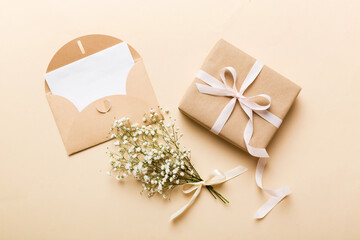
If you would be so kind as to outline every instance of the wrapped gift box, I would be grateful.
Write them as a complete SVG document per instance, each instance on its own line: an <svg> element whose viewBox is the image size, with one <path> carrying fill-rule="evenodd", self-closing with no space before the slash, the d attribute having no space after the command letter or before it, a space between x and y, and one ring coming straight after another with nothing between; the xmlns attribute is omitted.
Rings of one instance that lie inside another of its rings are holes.
<svg viewBox="0 0 360 240"><path fill-rule="evenodd" d="M244 96L254 96L260 94L266 94L271 97L271 106L267 110L279 118L283 120L294 102L301 89L300 87L275 71L268 67L264 66L255 80L244 92ZM225 96L217 96L201 93L198 89L196 85L198 83L207 85L201 80L196 77L184 96L179 106L180 111L192 119L208 129L211 129L222 111L229 102L230 98ZM221 83L220 74L221 69L225 67L232 67L236 70L237 76L236 87L238 91L257 59L250 56L224 40L220 40L211 51L201 68L201 70L218 79ZM239 104L236 103L231 115L218 135L228 141L246 151L246 146L243 135L245 127L249 118ZM257 148L266 148L275 133L278 129L255 113L254 115L254 129L252 137L250 141L250 145ZM228 87L233 85L233 79L227 73L225 76ZM254 101L260 104L264 104L259 97L259 99Z"/></svg>

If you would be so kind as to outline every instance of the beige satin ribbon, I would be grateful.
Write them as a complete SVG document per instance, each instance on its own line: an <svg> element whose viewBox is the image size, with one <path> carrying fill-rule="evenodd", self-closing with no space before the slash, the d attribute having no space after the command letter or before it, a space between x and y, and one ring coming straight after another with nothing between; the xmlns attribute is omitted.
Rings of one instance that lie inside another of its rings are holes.
<svg viewBox="0 0 360 240"><path fill-rule="evenodd" d="M205 181L195 182L188 183L183 185L183 192L186 194L190 193L194 191L196 191L195 192L189 202L171 216L169 221L173 220L180 215L193 203L200 193L202 187L210 186L223 183L233 178L234 178L247 171L246 167L239 166L225 173L224 173L217 169L213 170L211 174L209 176Z"/></svg>

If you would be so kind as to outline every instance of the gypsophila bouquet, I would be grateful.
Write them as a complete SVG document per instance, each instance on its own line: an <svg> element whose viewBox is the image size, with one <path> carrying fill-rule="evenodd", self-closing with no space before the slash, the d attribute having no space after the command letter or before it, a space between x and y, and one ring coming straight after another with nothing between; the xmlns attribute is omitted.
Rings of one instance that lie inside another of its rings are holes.
<svg viewBox="0 0 360 240"><path fill-rule="evenodd" d="M116 139L114 143L116 150L107 152L110 157L111 171L106 172L109 175L115 175L116 180L121 180L131 175L137 180L142 182L143 189L142 192L147 192L147 196L150 197L156 194L160 194L165 198L169 198L172 190L177 186L191 183L204 182L190 161L190 149L182 148L179 141L182 136L179 132L179 129L175 127L175 120L168 116L168 110L165 110L163 115L160 107L158 112L152 109L149 114L144 114L143 121L141 124L137 123L132 124L130 118L123 118L115 121L111 130L111 137ZM218 198L225 203L229 201L220 194L210 185L205 185L214 198ZM169 122L165 124L164 117Z"/></svg>

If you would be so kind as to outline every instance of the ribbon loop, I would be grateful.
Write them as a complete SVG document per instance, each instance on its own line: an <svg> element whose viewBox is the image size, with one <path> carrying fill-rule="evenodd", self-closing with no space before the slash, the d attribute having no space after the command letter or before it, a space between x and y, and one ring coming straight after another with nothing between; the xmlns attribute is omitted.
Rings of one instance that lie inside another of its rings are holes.
<svg viewBox="0 0 360 240"><path fill-rule="evenodd" d="M253 112L277 128L281 125L282 121L280 118L268 111L271 105L271 96L264 94L260 94L255 96L247 97L243 95L246 90L255 80L260 73L264 65L261 61L256 60L241 86L238 92L236 87L237 75L236 70L232 67L225 67L220 70L220 78L222 83L214 77L201 70L196 77L208 84L206 85L197 83L196 85L200 93L212 95L230 97L232 98L222 111L215 122L211 130L214 134L219 134L231 115L235 107L236 101L238 101L241 107L248 117L249 119L244 130L243 136L247 150L252 156L259 157L258 164L256 170L256 181L259 188L260 188L272 196L256 213L255 218L262 218L285 197L290 193L290 189L286 186L280 189L274 190L264 189L262 185L262 179L263 171L269 156L265 148L255 148L250 145L250 141L252 137L254 129L253 124ZM230 72L233 79L233 86L232 88L227 85L225 75L226 71ZM254 101L254 99L259 97L265 99L268 103L264 105L259 104Z"/></svg>
<svg viewBox="0 0 360 240"><path fill-rule="evenodd" d="M226 177L224 173L217 169L215 169L209 176L205 182L204 184L205 186L209 186L217 184L222 183L226 180Z"/></svg>
<svg viewBox="0 0 360 240"><path fill-rule="evenodd" d="M227 85L225 75L226 71L229 71L231 73L233 80L233 87L234 93L237 93L236 88L236 81L237 77L236 70L232 67L225 67L220 70L220 76L226 88L231 88Z"/></svg>

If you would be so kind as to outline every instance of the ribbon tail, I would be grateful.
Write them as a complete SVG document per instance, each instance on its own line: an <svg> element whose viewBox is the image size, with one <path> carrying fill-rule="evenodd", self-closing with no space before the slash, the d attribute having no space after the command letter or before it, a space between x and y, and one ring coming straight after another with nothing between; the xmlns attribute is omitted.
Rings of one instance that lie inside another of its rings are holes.
<svg viewBox="0 0 360 240"><path fill-rule="evenodd" d="M246 144L247 149L249 153L249 154L256 157L265 158L269 158L269 156L265 148L257 148L253 147L247 143Z"/></svg>
<svg viewBox="0 0 360 240"><path fill-rule="evenodd" d="M205 183L206 186L220 184L228 181L240 175L248 170L247 168L240 166L226 172L225 174L220 171L221 170L216 169L210 174L209 179Z"/></svg>
<svg viewBox="0 0 360 240"><path fill-rule="evenodd" d="M230 116L235 106L236 100L236 98L232 98L229 102L224 108L217 119L212 128L211 131L216 134L219 134L225 124Z"/></svg>
<svg viewBox="0 0 360 240"><path fill-rule="evenodd" d="M180 215L189 207L190 207L195 200L198 196L202 188L202 185L199 185L197 189L193 195L189 202L176 212L170 216L169 222L173 221L176 218Z"/></svg>
<svg viewBox="0 0 360 240"><path fill-rule="evenodd" d="M249 144L253 134L253 111L245 105L243 104L239 101L242 108L249 118L249 119L245 128L244 131L243 137L244 137L245 144L250 155L257 157L261 157L268 158L269 156L265 148L256 148L249 145L251 144Z"/></svg>
<svg viewBox="0 0 360 240"><path fill-rule="evenodd" d="M260 188L267 193L272 196L264 205L259 208L255 214L254 218L259 219L261 219L267 215L281 200L291 193L290 189L286 186L276 190L264 189L262 183L263 172L267 162L268 162L269 158L259 158L256 170L256 182L259 188Z"/></svg>
<svg viewBox="0 0 360 240"><path fill-rule="evenodd" d="M240 175L248 170L247 168L240 166L239 166L235 168L226 172L225 174L226 180L227 181Z"/></svg>
<svg viewBox="0 0 360 240"><path fill-rule="evenodd" d="M266 164L269 158L269 156L265 148L255 148L249 145L249 143L253 133L253 117L252 110L247 107L241 103L241 105L246 114L248 115L249 119L244 131L244 138L247 149L249 153L253 156L260 157L257 164L256 173L256 182L259 188L260 188L267 193L272 196L263 206L259 208L254 217L257 219L260 219L267 215L280 201L290 193L290 189L286 186L280 189L275 190L265 189L263 188L262 181L263 172ZM270 115L265 115L268 116Z"/></svg>

